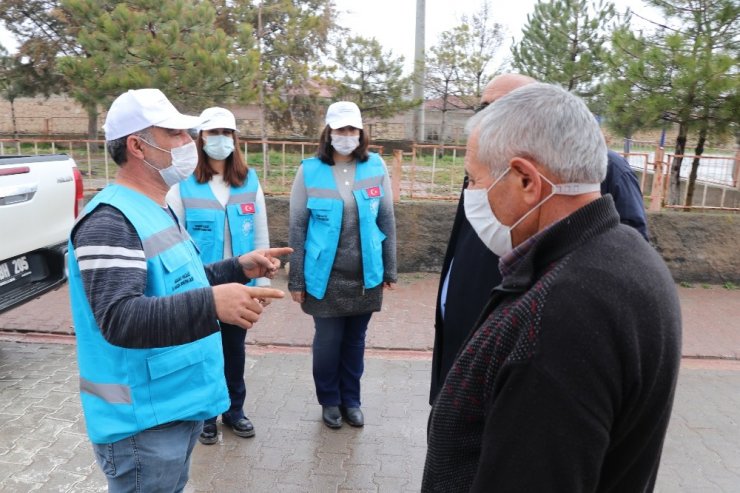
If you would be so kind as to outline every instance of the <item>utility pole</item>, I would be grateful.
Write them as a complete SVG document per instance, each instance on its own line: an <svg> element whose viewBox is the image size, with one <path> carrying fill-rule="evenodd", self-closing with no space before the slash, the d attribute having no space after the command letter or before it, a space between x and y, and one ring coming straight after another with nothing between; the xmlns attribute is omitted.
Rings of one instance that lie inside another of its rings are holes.
<svg viewBox="0 0 740 493"><path fill-rule="evenodd" d="M425 67L425 0L417 0L416 11L414 73L413 98L420 101L419 106L414 110L413 125L413 133L414 139L418 142L422 142L425 140L424 123L424 89Z"/></svg>
<svg viewBox="0 0 740 493"><path fill-rule="evenodd" d="M269 155L269 150L267 142L267 132L265 120L265 112L266 110L264 98L264 75L260 75L258 99L260 110L260 123L261 141L263 161L263 175L262 179L266 180L270 170ZM258 65L261 70L264 55L263 52L264 48L263 37L264 36L262 20L262 0L260 0L258 7L258 27L257 31L258 41Z"/></svg>

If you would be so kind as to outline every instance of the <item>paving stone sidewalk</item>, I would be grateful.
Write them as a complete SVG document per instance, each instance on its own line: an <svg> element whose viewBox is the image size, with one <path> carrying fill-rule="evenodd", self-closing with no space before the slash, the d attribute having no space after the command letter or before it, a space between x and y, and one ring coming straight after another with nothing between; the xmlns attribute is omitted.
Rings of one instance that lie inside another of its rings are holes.
<svg viewBox="0 0 740 493"><path fill-rule="evenodd" d="M250 439L239 438L227 430L220 430L219 442L211 446L196 445L187 493L278 492L408 492L419 491L425 453L429 359L410 352L369 351L363 381L363 394L367 425L361 429L346 427L332 431L322 424L310 373L310 355L306 349L278 348L250 348L247 371L249 390L246 407L257 428L257 435ZM104 477L96 465L86 436L78 398L74 344L22 343L4 341L0 343L0 471L0 490L7 493L37 491L50 492L103 492L106 488ZM656 489L660 493L688 492L737 492L740 484L740 429L737 410L740 406L740 363L732 361L710 362L685 359Z"/></svg>
<svg viewBox="0 0 740 493"><path fill-rule="evenodd" d="M435 273L408 273L400 275L397 289L385 292L383 309L371 319L367 339L367 347L377 349L401 349L427 351L433 347L435 307L439 275ZM692 287L678 286L684 325L683 356L740 359L740 290L713 285L697 285ZM66 284L57 290L0 315L0 332L39 332L45 334L70 335L74 334L69 305L68 288ZM313 322L288 295L286 299L276 300L267 308L258 324L248 333L247 344L310 347L313 335ZM283 270L272 285L287 292L287 278Z"/></svg>
<svg viewBox="0 0 740 493"><path fill-rule="evenodd" d="M425 431L429 408L427 404L437 273L401 274L398 289L386 293L383 311L374 315L370 324L363 395L367 425L362 430L345 427L335 432L323 426L313 389L309 348L313 334L312 319L301 312L299 305L287 299L274 301L248 336L247 374L248 392L246 408L255 424L258 436L244 440L223 429L217 444L209 447L198 445L194 451L191 479L185 492L402 492L419 490L425 452ZM0 447L0 492L52 491L67 492L105 491L105 480L95 463L82 421L67 285L0 316ZM656 491L662 492L740 492L740 321L740 291L699 285L679 288L684 322L684 357L677 395ZM281 273L273 286L287 289L285 274Z"/></svg>

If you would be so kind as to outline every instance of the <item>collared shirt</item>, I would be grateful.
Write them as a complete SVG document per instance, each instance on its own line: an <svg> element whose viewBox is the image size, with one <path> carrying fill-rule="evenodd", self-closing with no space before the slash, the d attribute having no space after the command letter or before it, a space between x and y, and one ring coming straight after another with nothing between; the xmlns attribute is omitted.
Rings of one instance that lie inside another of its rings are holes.
<svg viewBox="0 0 740 493"><path fill-rule="evenodd" d="M499 259L499 268L503 278L505 278L515 271L521 260L526 255L545 233L549 229L558 222L551 224L541 231L532 236L513 249L513 250Z"/></svg>

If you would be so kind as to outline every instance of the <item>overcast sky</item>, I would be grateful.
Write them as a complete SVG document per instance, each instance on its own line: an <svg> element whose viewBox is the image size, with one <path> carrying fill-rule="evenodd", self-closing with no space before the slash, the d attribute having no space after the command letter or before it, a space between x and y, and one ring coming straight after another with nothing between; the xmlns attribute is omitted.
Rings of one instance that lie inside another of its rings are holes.
<svg viewBox="0 0 740 493"><path fill-rule="evenodd" d="M374 0L370 1L346 0L335 0L340 13L339 24L351 29L353 33L365 37L375 37L386 50L391 49L395 55L404 55L408 73L413 67L416 9L417 0ZM463 14L471 15L479 10L484 0L426 0L425 40L427 49L435 44L440 33L458 25ZM502 57L509 55L513 37L518 41L521 37L521 31L527 20L527 15L533 12L537 0L490 0L492 18L504 27L505 39L501 51ZM628 7L634 11L648 17L655 15L655 11L645 7L641 0L613 0L619 13L623 13ZM640 23L640 19L633 17L633 25Z"/></svg>
<svg viewBox="0 0 740 493"><path fill-rule="evenodd" d="M413 68L416 0L335 0L340 15L337 23L350 29L353 35L376 38L386 50L391 49L396 56L404 55L408 73ZM426 48L434 45L440 33L453 27L459 23L463 14L471 15L480 9L483 0L426 0ZM518 40L521 36L521 30L526 22L526 16L533 11L536 0L491 0L491 11L495 21L503 25L505 30L505 41L501 51L502 56L509 54L512 36ZM649 17L655 16L655 12L644 7L641 0L614 0L618 11L623 12L628 6L634 11ZM16 48L15 43L10 35L0 25L0 44L11 50ZM633 24L641 21L634 17Z"/></svg>

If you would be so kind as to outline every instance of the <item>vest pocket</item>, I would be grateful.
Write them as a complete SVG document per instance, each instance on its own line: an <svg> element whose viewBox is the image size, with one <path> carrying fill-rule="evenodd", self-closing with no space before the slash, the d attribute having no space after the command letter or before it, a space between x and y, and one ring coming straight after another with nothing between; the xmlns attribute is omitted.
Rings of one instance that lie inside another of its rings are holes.
<svg viewBox="0 0 740 493"><path fill-rule="evenodd" d="M309 225L307 233L309 237L314 237L316 242L324 243L336 235L333 224L335 218L334 207L338 202L334 199L309 197L307 201L307 207L310 213ZM339 204L340 208L344 204Z"/></svg>
<svg viewBox="0 0 740 493"><path fill-rule="evenodd" d="M202 407L203 403L193 399L190 390L206 387L205 376L209 374L204 364L205 357L199 345L191 343L160 352L147 358L146 363L150 380L150 394L157 397L152 400L153 411L159 423L170 421L185 416L190 416L195 408Z"/></svg>
<svg viewBox="0 0 740 493"><path fill-rule="evenodd" d="M160 254L160 258L164 268L164 275L165 287L167 294L173 294L189 290L194 285L195 277L190 269L195 265L190 256L185 250L184 245L178 245L165 251Z"/></svg>
<svg viewBox="0 0 740 493"><path fill-rule="evenodd" d="M203 354L198 347L190 345L186 345L170 349L147 358L147 366L149 371L150 379L155 380L164 377L187 367L200 363L204 360Z"/></svg>
<svg viewBox="0 0 740 493"><path fill-rule="evenodd" d="M210 252L214 246L216 234L216 224L218 212L214 210L194 209L189 209L185 211L186 225L186 229L194 240L201 252Z"/></svg>
<svg viewBox="0 0 740 493"><path fill-rule="evenodd" d="M313 219L319 222L330 222L330 214L334 207L335 203L337 203L337 199L324 198L320 197L308 197L307 202L307 207L309 210Z"/></svg>

